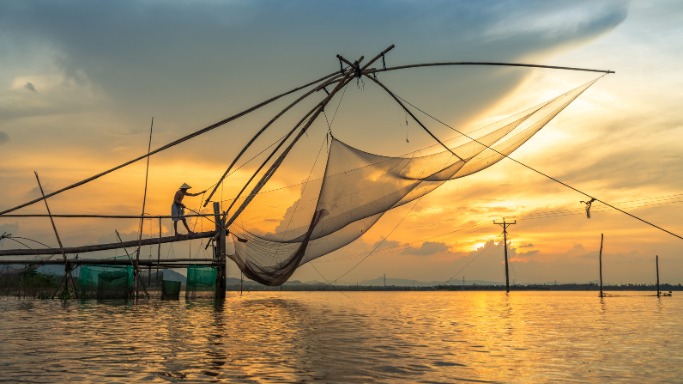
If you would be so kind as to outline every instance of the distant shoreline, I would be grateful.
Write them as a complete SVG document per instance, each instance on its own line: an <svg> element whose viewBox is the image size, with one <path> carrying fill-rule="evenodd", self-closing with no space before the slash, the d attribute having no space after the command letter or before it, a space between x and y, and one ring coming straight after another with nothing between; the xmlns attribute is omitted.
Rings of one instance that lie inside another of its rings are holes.
<svg viewBox="0 0 683 384"><path fill-rule="evenodd" d="M426 286L398 286L394 285L382 286L352 285L308 284L285 285L277 287L273 287L251 284L245 284L241 290L248 291L505 291L505 285L448 285ZM595 284L529 284L525 285L510 285L510 291L592 291L599 292L599 286ZM603 286L603 291L607 292L614 291L640 291L656 293L656 285L634 284L624 284ZM683 291L683 285L660 284L660 292L677 291ZM240 291L240 285L229 284L226 291Z"/></svg>

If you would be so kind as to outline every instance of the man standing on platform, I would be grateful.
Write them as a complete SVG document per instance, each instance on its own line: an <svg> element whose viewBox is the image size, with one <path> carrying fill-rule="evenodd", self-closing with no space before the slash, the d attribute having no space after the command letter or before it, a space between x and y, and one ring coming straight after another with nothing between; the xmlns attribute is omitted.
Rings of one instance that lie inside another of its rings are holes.
<svg viewBox="0 0 683 384"><path fill-rule="evenodd" d="M175 236L178 236L177 225L178 221L182 221L189 234L194 234L189 228L185 216L184 212L185 206L182 201L185 196L198 196L207 191L195 193L189 193L188 189L193 188L186 183L183 183L175 194L174 199L172 206L172 216Z"/></svg>

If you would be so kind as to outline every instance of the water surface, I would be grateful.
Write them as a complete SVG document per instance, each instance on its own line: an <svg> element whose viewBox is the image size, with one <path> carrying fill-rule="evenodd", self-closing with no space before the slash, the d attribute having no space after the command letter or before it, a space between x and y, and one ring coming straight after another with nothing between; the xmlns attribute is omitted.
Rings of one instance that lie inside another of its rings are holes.
<svg viewBox="0 0 683 384"><path fill-rule="evenodd" d="M137 303L21 300L0 298L0 380L4 382L249 382L447 383L462 382L539 383L576 382L681 382L683 378L683 295L659 298L640 292L627 292L601 299L593 292L445 292L260 292L241 295L229 292L227 300L219 306L210 300L187 301L144 301Z"/></svg>

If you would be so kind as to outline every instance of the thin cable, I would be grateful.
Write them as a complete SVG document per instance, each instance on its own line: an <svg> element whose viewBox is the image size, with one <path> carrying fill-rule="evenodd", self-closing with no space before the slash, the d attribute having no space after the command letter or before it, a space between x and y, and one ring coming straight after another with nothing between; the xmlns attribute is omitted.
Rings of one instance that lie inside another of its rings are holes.
<svg viewBox="0 0 683 384"><path fill-rule="evenodd" d="M374 248L363 258L357 263L344 273L332 281L335 283L349 273L354 270L375 252L393 233L402 223L414 209L419 203L419 199L416 199L415 203L406 214L389 233L389 234L376 244Z"/></svg>
<svg viewBox="0 0 683 384"><path fill-rule="evenodd" d="M583 195L593 198L597 201L611 208L653 227L680 239L683 240L683 236L679 235L651 222L634 215L615 206L578 189L562 181L513 158L499 151L456 129L402 98L398 97L403 101L432 119L458 133L468 139L479 144L500 155L536 173L560 184Z"/></svg>

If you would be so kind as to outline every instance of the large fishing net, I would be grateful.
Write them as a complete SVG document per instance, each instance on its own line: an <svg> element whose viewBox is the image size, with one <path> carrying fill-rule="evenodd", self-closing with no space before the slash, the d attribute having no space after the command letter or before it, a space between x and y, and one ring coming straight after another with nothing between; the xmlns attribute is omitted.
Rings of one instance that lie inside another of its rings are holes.
<svg viewBox="0 0 683 384"><path fill-rule="evenodd" d="M373 154L350 146L334 138L331 141L327 162L323 178L307 181L301 185L301 196L279 218L278 224L273 230L261 232L249 229L243 221L234 222L230 231L241 240L234 242L235 253L231 257L247 277L266 285L276 286L284 283L301 265L349 244L360 237L380 219L385 212L419 198L432 191L447 181L457 179L485 169L506 157L528 140L597 80L596 79L551 100L465 135L447 144L449 149L429 154L414 153L410 156L390 157ZM274 203L273 198L263 194L260 209ZM258 196L250 206L259 207Z"/></svg>

